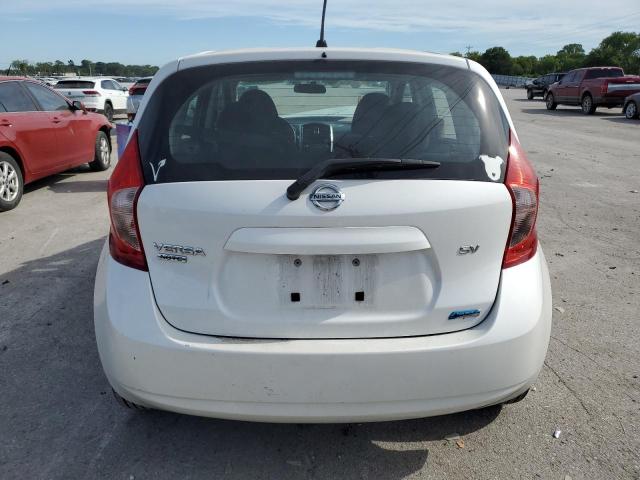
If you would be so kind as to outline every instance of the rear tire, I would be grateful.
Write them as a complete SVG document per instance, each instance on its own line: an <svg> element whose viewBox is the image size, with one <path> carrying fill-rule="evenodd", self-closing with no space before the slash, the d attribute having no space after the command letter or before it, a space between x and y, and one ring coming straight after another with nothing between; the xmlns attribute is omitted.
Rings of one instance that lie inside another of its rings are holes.
<svg viewBox="0 0 640 480"><path fill-rule="evenodd" d="M592 96L589 94L585 94L582 99L581 105L582 111L585 115L591 115L595 113L596 109Z"/></svg>
<svg viewBox="0 0 640 480"><path fill-rule="evenodd" d="M114 112L113 107L110 103L106 102L104 108L104 114L108 121L111 122L113 121Z"/></svg>
<svg viewBox="0 0 640 480"><path fill-rule="evenodd" d="M554 97L553 93L549 92L546 96L545 101L547 110L554 110L557 108L557 104Z"/></svg>
<svg viewBox="0 0 640 480"><path fill-rule="evenodd" d="M633 101L631 101L625 106L624 113L626 118L629 119L638 119L639 117L639 113L637 104Z"/></svg>
<svg viewBox="0 0 640 480"><path fill-rule="evenodd" d="M527 99L529 100L533 100L534 96L532 89L527 89Z"/></svg>
<svg viewBox="0 0 640 480"><path fill-rule="evenodd" d="M24 182L21 169L15 159L10 155L4 152L0 152L0 211L6 211L11 210L17 206L20 202L23 194Z"/></svg>
<svg viewBox="0 0 640 480"><path fill-rule="evenodd" d="M95 141L94 160L88 164L93 171L103 171L109 168L111 160L111 146L108 137L103 131L99 131Z"/></svg>

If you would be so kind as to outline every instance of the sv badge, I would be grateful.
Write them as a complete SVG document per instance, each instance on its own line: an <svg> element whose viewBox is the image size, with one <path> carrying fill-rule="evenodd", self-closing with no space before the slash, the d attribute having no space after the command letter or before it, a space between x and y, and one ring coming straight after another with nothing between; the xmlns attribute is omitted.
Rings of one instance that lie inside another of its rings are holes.
<svg viewBox="0 0 640 480"><path fill-rule="evenodd" d="M479 248L479 245L469 245L465 246L460 246L457 252L459 254L457 255L462 255L473 254L477 252Z"/></svg>

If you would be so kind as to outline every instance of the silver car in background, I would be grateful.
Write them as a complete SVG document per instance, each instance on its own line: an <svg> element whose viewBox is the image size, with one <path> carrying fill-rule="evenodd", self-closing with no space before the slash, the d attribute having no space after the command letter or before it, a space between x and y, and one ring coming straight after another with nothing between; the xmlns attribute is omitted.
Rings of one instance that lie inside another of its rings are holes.
<svg viewBox="0 0 640 480"><path fill-rule="evenodd" d="M640 116L640 92L630 95L625 99L623 107L623 113L627 119L638 119Z"/></svg>

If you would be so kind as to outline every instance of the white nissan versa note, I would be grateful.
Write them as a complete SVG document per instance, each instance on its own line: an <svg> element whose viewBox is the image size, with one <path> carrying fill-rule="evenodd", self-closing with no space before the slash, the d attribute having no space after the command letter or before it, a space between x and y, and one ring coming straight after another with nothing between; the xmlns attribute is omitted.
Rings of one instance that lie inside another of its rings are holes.
<svg viewBox="0 0 640 480"><path fill-rule="evenodd" d="M221 418L284 422L342 422L389 420L444 414L522 399L542 368L551 328L551 293L547 266L537 238L538 179L523 150L501 95L490 75L480 65L462 58L398 50L312 48L204 53L171 62L154 77L140 107L128 144L110 179L107 191L112 228L99 262L95 288L95 331L103 368L117 396L125 404Z"/></svg>

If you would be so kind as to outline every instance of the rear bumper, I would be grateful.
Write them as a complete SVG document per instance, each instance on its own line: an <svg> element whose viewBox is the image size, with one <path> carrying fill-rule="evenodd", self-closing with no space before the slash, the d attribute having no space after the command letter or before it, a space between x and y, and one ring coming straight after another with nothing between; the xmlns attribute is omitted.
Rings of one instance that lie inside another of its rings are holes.
<svg viewBox="0 0 640 480"><path fill-rule="evenodd" d="M92 111L102 111L104 108L104 101L97 97L82 97L80 98L76 98L76 100L80 100L84 105L87 110Z"/></svg>
<svg viewBox="0 0 640 480"><path fill-rule="evenodd" d="M113 388L126 399L146 406L197 415L257 421L308 422L342 422L402 419L444 414L491 405L513 397L524 391L535 381L545 358L551 327L551 294L547 267L541 250L532 260L503 272L497 300L490 315L476 327L460 332L423 337L384 339L297 340L262 340L215 337L185 333L170 326L162 317L155 304L148 274L122 266L113 260L105 249L102 254L96 277L94 315L97 343L104 370Z"/></svg>
<svg viewBox="0 0 640 480"><path fill-rule="evenodd" d="M618 107L622 107L625 101L625 97L617 96L613 96L609 97L605 96L598 99L597 98L596 105L611 108Z"/></svg>

